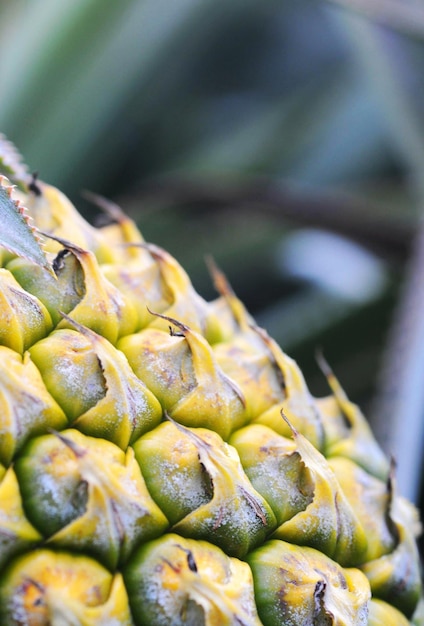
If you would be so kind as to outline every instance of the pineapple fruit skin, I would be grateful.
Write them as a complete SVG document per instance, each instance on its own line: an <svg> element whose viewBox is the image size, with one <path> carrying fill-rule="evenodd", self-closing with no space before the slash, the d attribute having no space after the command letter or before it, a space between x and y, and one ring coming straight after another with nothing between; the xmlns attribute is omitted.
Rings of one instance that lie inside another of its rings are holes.
<svg viewBox="0 0 424 626"><path fill-rule="evenodd" d="M220 297L208 304L195 291L186 273L166 251L145 242L132 221L115 209L113 224L98 230L86 223L66 197L55 188L40 182L38 194L20 194L37 227L48 235L45 243L54 273L2 250L0 276L0 621L2 625L160 626L164 625L323 626L400 626L420 623L421 573L416 541L420 523L414 507L397 494L394 473L359 409L349 401L333 374L323 361L331 393L320 400L311 395L296 363L254 322L217 268L212 272Z"/></svg>

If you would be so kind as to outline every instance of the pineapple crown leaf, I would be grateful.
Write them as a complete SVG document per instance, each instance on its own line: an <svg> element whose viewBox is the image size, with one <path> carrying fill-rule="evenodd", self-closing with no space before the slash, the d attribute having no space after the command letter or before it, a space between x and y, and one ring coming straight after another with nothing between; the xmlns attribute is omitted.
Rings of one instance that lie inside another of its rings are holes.
<svg viewBox="0 0 424 626"><path fill-rule="evenodd" d="M31 183L31 176L28 171L27 167L23 162L22 156L14 144L6 138L4 134L0 133L0 171L22 190L26 191Z"/></svg>
<svg viewBox="0 0 424 626"><path fill-rule="evenodd" d="M53 269L46 256L42 247L42 241L39 236L39 232L31 223L31 218L27 215L25 207L21 204L19 200L13 198L12 194L14 187L5 176L0 175L0 208L1 222L2 226L0 232L0 246L12 253L24 258L46 269L50 274L54 275Z"/></svg>

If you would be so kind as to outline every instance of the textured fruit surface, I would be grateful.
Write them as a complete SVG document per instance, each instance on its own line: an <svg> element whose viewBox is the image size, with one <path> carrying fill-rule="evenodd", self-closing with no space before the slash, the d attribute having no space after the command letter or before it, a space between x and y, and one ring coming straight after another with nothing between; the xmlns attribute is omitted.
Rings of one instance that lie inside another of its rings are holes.
<svg viewBox="0 0 424 626"><path fill-rule="evenodd" d="M420 625L421 573L416 541L420 529L416 509L397 493L395 473L373 436L364 416L348 399L327 364L319 359L329 384L329 396L313 398L297 365L252 319L217 268L210 264L219 297L209 304L196 293L186 273L167 252L145 242L132 221L115 209L111 225L95 230L57 189L39 182L36 192L20 192L20 201L45 236L48 265L35 265L14 240L1 256L0 281L0 625L7 626L389 626Z"/></svg>

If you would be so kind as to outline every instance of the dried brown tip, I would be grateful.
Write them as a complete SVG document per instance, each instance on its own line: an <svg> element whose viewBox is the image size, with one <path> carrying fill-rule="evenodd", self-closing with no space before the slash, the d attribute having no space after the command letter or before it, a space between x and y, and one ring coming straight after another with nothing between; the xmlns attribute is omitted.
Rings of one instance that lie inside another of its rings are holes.
<svg viewBox="0 0 424 626"><path fill-rule="evenodd" d="M283 407L280 411L280 414L289 427L291 431L294 438L299 434L295 427L292 425L290 421L287 417L284 412L284 411Z"/></svg>
<svg viewBox="0 0 424 626"><path fill-rule="evenodd" d="M99 208L117 223L121 223L126 221L129 219L119 205L105 197L99 194L97 194L88 190L83 190L81 193L82 197L93 203L93 204Z"/></svg>
<svg viewBox="0 0 424 626"><path fill-rule="evenodd" d="M234 296L234 292L226 276L222 270L218 266L215 260L212 255L205 255L205 262L210 275L213 281L214 286L217 292L221 295L225 297Z"/></svg>
<svg viewBox="0 0 424 626"><path fill-rule="evenodd" d="M152 311L147 305L146 307L147 309L150 314L156 317L163 319L173 325L177 327L183 334L184 335L189 332L190 332L190 328L181 322L171 317Z"/></svg>

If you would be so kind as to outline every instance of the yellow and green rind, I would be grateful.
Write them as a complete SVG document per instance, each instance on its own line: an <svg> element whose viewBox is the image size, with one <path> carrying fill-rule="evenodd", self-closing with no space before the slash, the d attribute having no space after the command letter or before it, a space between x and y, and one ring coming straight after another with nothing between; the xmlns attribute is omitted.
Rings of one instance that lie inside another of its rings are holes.
<svg viewBox="0 0 424 626"><path fill-rule="evenodd" d="M421 577L416 543L417 525L415 510L395 493L389 465L358 408L349 402L330 369L323 365L333 395L317 400L310 394L299 368L253 321L222 276L213 269L220 298L209 305L195 291L186 273L168 253L145 242L132 221L113 210L115 224L99 230L88 225L59 191L40 182L40 195L19 194L38 227L47 234L45 248L55 274L9 252L0 254L0 516L0 623L5 626L92 625L108 626L219 625L268 626L370 626L420 624Z"/></svg>

